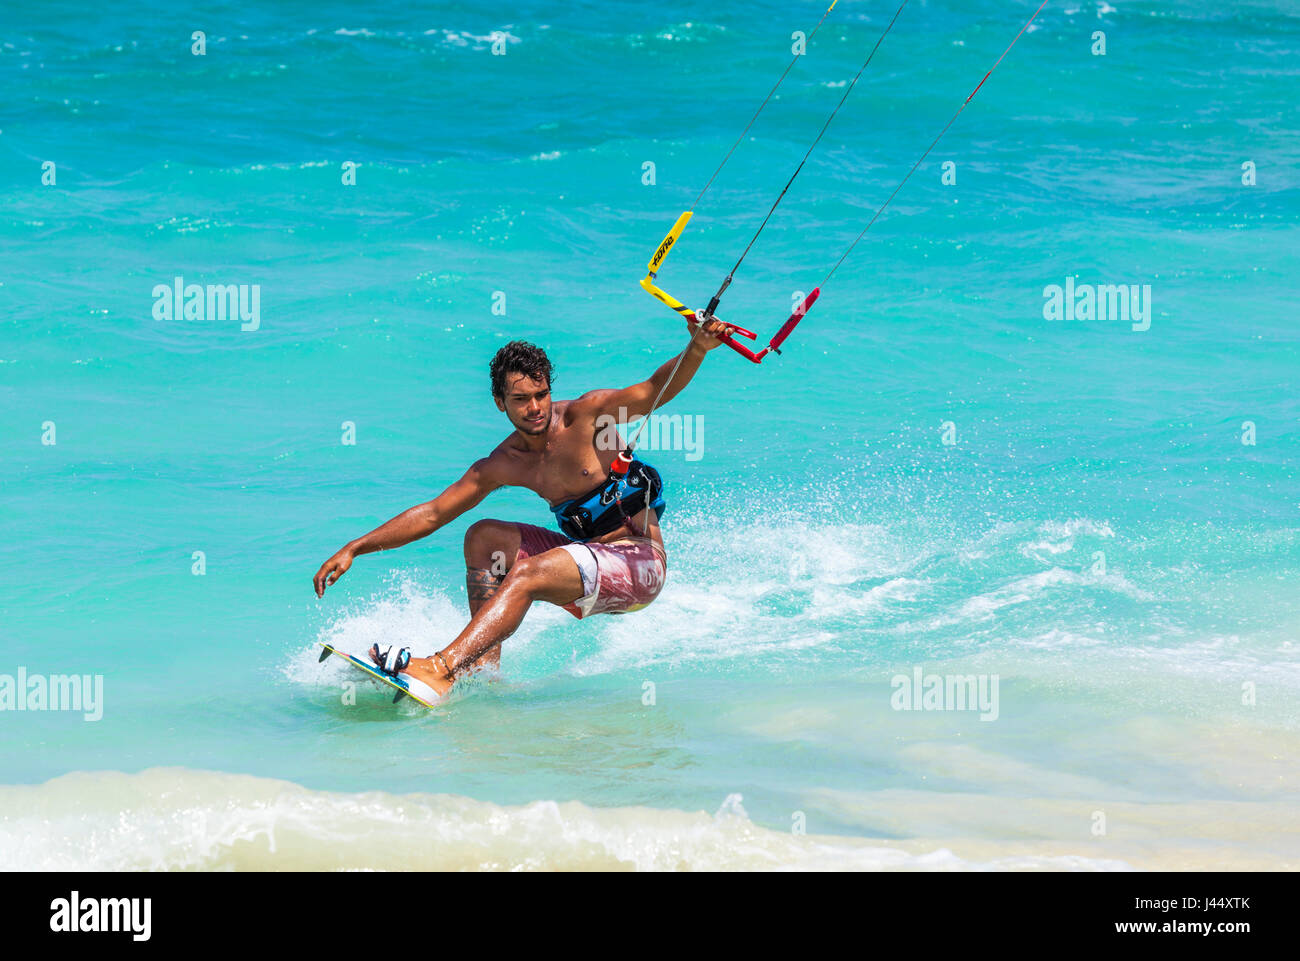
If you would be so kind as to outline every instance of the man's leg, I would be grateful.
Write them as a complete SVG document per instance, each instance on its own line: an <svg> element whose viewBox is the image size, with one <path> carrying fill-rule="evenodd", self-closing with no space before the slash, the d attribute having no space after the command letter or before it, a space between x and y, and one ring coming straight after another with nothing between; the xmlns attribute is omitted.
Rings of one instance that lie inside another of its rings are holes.
<svg viewBox="0 0 1300 961"><path fill-rule="evenodd" d="M466 581L469 609L471 617L498 591L506 575L513 566L521 544L521 534L518 526L514 523L496 520L480 520L471 525L466 532L464 543L464 554L466 565ZM498 645L484 652L471 667L476 668L486 667L499 668L500 646Z"/></svg>
<svg viewBox="0 0 1300 961"><path fill-rule="evenodd" d="M561 605L572 603L583 596L584 590L578 565L567 550L555 548L536 556L527 557L514 564L497 591L483 602L466 627L453 642L432 658L411 658L407 673L428 685L441 695L451 688L452 682L443 672L444 667L454 675L462 674L474 665L484 652L498 645L515 632L533 602L539 600Z"/></svg>

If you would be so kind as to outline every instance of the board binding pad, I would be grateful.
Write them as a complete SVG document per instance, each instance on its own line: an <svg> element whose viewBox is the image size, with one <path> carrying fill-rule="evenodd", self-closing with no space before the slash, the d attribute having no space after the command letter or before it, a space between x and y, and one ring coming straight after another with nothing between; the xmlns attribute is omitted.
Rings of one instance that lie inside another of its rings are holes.
<svg viewBox="0 0 1300 961"><path fill-rule="evenodd" d="M318 660L322 662L332 654L342 657L354 666L374 678L396 689L397 693L393 699L393 703L400 701L404 696L408 696L425 707L434 708L439 698L437 694L423 682L405 675L395 677L383 673L372 663L335 648L328 643L320 642L323 649Z"/></svg>

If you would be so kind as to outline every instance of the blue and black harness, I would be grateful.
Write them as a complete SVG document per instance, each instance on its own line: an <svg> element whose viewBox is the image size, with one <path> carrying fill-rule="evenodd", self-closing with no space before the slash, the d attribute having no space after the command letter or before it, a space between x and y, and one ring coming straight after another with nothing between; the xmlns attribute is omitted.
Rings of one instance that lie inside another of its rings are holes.
<svg viewBox="0 0 1300 961"><path fill-rule="evenodd" d="M649 507L661 518L665 509L662 479L654 467L640 460L632 459L623 473L618 470L626 461L626 455L622 454L610 469L608 478L589 492L551 507L561 531L575 541L584 541L605 535L625 525L637 531L639 526L631 519Z"/></svg>

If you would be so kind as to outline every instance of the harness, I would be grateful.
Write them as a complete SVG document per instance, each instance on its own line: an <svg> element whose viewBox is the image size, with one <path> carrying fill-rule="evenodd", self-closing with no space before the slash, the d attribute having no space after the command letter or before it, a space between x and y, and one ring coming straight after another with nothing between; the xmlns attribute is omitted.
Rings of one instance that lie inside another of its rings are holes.
<svg viewBox="0 0 1300 961"><path fill-rule="evenodd" d="M643 461L631 458L628 452L624 450L610 467L607 479L587 493L551 507L561 531L573 540L584 541L607 534L626 524L636 533L644 535L631 516L650 508L662 517L665 507L662 481L657 470Z"/></svg>

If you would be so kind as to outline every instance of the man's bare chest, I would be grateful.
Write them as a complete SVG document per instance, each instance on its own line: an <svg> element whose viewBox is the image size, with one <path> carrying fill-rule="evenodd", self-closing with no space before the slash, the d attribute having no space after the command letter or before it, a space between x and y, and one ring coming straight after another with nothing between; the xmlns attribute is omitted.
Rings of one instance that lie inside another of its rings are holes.
<svg viewBox="0 0 1300 961"><path fill-rule="evenodd" d="M521 486L529 487L553 505L589 491L605 478L608 464L616 452L611 451L602 459L594 444L594 433L588 430L584 436L571 427L555 433L543 450L526 455Z"/></svg>

